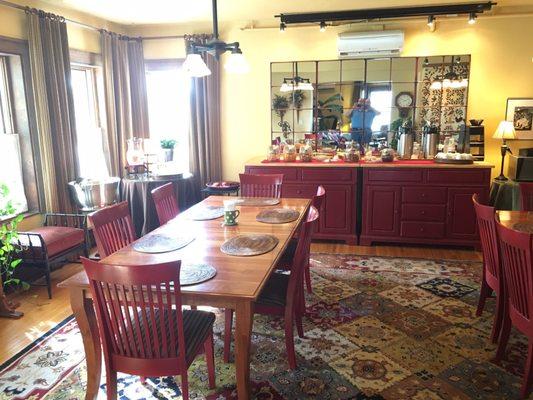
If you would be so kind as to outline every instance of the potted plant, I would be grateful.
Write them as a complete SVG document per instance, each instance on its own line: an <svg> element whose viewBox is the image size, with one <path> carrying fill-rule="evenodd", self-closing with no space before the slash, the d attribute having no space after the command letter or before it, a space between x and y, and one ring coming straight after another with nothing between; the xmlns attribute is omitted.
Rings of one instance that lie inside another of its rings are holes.
<svg viewBox="0 0 533 400"><path fill-rule="evenodd" d="M305 96L304 92L301 90L294 90L292 96L292 103L294 108L296 108L297 120L300 121L300 111L302 107Z"/></svg>
<svg viewBox="0 0 533 400"><path fill-rule="evenodd" d="M289 106L289 102L287 98L285 96L281 95L274 94L274 98L272 102L272 107L274 110L276 114L280 119L282 123L283 121L284 115L285 115Z"/></svg>
<svg viewBox="0 0 533 400"><path fill-rule="evenodd" d="M162 150L163 148L164 154L164 161L166 162L173 161L173 151L176 144L176 140L172 139L162 139L160 143Z"/></svg>

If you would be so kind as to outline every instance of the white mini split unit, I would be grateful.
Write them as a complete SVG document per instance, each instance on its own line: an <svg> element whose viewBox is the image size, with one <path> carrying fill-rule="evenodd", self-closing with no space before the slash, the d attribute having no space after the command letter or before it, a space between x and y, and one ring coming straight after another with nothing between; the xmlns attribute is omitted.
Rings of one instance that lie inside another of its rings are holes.
<svg viewBox="0 0 533 400"><path fill-rule="evenodd" d="M377 31L375 32L358 32L340 33L337 42L339 58L344 58L386 56L391 56L400 55L403 48L404 40L404 33L401 31Z"/></svg>

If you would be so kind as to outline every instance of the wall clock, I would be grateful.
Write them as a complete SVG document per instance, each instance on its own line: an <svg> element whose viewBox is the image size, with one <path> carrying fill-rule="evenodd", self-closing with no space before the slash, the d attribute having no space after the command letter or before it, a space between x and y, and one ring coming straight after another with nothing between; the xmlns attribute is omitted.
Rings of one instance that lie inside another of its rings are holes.
<svg viewBox="0 0 533 400"><path fill-rule="evenodd" d="M400 92L396 97L395 99L395 103L398 108L407 108L413 106L413 96L411 93L407 92Z"/></svg>

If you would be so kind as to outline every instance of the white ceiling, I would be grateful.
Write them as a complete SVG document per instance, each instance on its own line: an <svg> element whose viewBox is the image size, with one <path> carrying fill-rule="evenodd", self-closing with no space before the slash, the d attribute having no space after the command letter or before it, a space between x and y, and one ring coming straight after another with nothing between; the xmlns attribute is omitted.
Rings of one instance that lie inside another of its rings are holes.
<svg viewBox="0 0 533 400"><path fill-rule="evenodd" d="M122 24L161 24L168 23L179 24L202 23L211 21L211 0L75 0L43 0L55 6L77 10L114 22ZM280 13L325 11L353 9L409 6L429 4L465 3L465 0L358 0L357 3L353 0L218 0L219 22L241 21L254 22L261 24L273 24L277 21L273 16ZM533 0L498 0L498 8L504 7L514 7L533 6Z"/></svg>

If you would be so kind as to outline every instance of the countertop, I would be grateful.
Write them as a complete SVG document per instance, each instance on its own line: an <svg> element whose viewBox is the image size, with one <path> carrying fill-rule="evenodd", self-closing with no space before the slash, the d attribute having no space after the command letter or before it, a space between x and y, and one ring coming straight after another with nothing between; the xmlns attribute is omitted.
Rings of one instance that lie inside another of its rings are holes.
<svg viewBox="0 0 533 400"><path fill-rule="evenodd" d="M367 168L456 168L466 169L477 168L494 168L494 165L486 162L475 162L472 164L447 164L437 163L432 160L401 160L390 162L382 162L370 163L362 161L355 163L350 163L342 161L336 162L322 162L318 161L308 162L263 162L264 159L260 157L256 157L246 162L245 166L278 167L309 167L332 168L354 168L358 167Z"/></svg>

